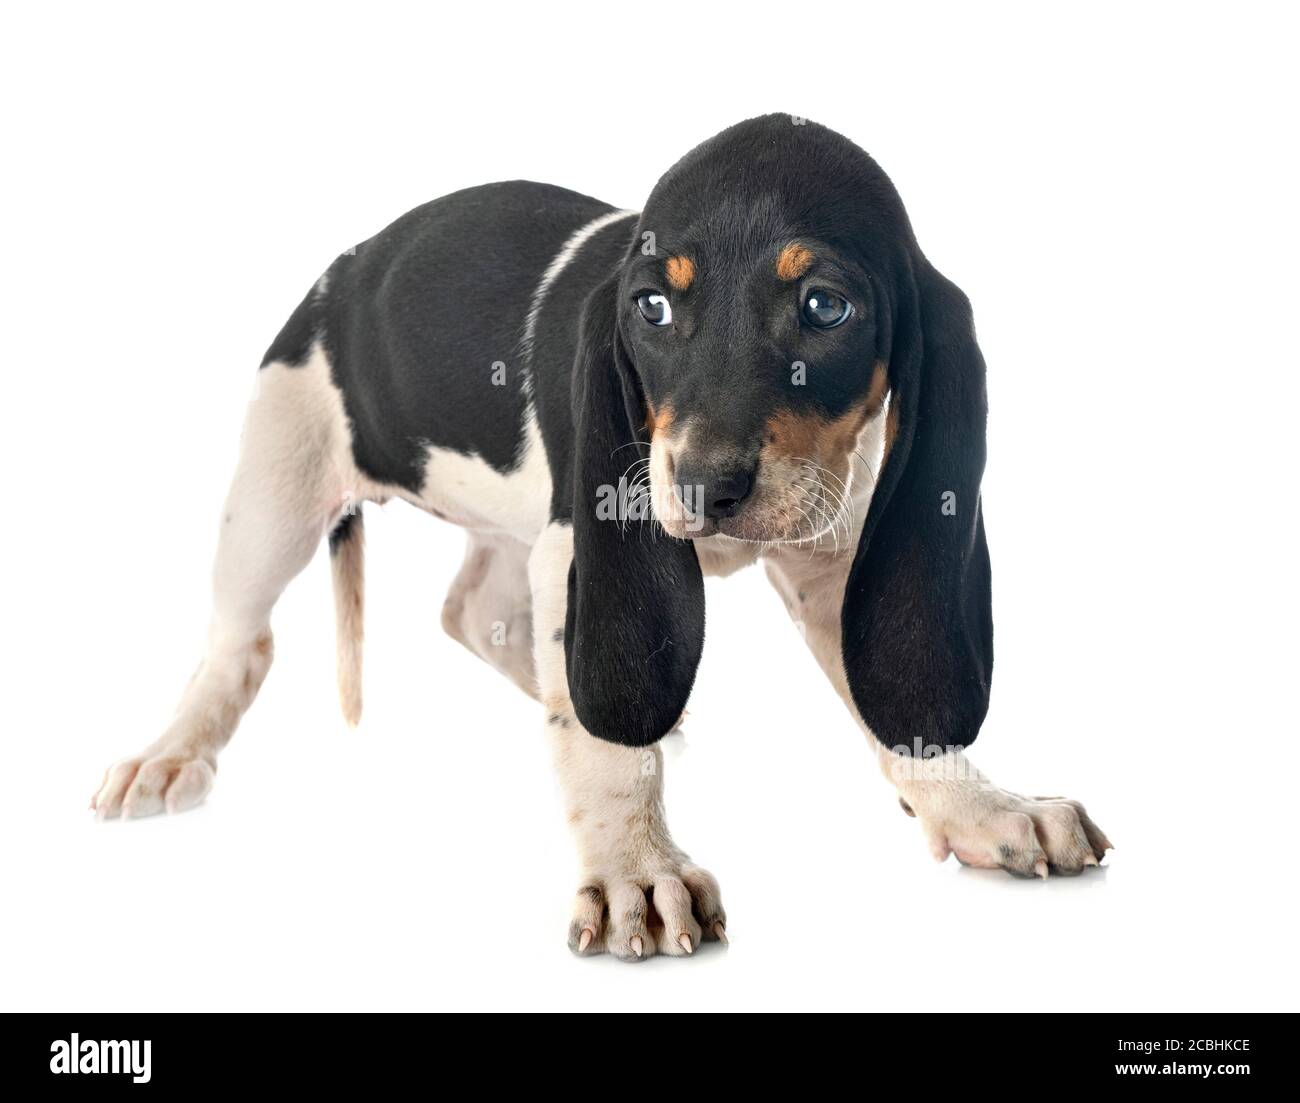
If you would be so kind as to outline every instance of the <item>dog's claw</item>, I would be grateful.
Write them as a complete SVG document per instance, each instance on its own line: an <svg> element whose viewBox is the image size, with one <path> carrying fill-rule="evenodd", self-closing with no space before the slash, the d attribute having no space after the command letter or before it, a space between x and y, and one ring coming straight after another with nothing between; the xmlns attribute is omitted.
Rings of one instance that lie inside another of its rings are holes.
<svg viewBox="0 0 1300 1103"><path fill-rule="evenodd" d="M729 945L729 940L726 934L724 925L720 920L713 925L713 932L719 941L725 946Z"/></svg>
<svg viewBox="0 0 1300 1103"><path fill-rule="evenodd" d="M1048 863L1045 860L1041 859L1035 863L1034 870L1036 875L1043 879L1047 879L1049 875Z"/></svg>
<svg viewBox="0 0 1300 1103"><path fill-rule="evenodd" d="M602 877L587 881L575 895L566 936L567 947L576 955L585 957L608 953L629 964L660 955L682 958L692 956L706 938L723 937L721 928L726 916L715 879L705 870L684 861L657 874L650 885L639 879Z"/></svg>

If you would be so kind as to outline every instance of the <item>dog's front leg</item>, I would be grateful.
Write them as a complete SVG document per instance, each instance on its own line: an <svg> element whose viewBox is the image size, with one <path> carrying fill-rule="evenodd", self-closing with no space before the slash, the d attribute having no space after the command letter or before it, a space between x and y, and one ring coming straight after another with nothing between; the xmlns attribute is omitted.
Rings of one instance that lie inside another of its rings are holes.
<svg viewBox="0 0 1300 1103"><path fill-rule="evenodd" d="M767 556L766 571L809 647L855 719L867 734L884 774L897 789L902 810L920 821L933 857L942 862L952 853L964 864L985 868L1001 868L1016 875L1046 877L1049 873L1074 874L1100 863L1111 843L1079 802L1060 797L1027 797L1001 789L980 773L959 749L933 756L902 754L884 745L862 721L847 684L841 648L841 610L851 556L818 551L813 555L797 550Z"/></svg>
<svg viewBox="0 0 1300 1103"><path fill-rule="evenodd" d="M595 738L579 724L568 697L563 638L573 531L567 525L551 524L541 534L530 558L538 681L547 712L546 727L563 790L568 819L576 840L582 873L569 932L569 948L581 955L607 951L624 960L638 961L657 953L680 956L693 952L703 939L725 939L725 917L716 880L675 845L667 827L663 798L663 756L659 747L629 748Z"/></svg>
<svg viewBox="0 0 1300 1103"><path fill-rule="evenodd" d="M725 917L716 880L675 845L668 830L663 805L662 754L659 748L625 748L597 739L582 729L569 711L557 711L548 717L554 755L566 802L568 819L577 843L582 875L569 932L569 947L578 954L607 951L624 960L638 960L657 952L672 955L691 954L704 938L725 938Z"/></svg>

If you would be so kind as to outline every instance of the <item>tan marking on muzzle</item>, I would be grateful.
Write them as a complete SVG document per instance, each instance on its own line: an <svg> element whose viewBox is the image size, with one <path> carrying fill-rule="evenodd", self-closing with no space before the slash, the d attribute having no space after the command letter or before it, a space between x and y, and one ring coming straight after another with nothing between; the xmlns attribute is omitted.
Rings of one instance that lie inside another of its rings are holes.
<svg viewBox="0 0 1300 1103"><path fill-rule="evenodd" d="M660 410L656 411L652 404L647 401L647 410L645 426L648 434L652 439L658 431L669 432L672 427L674 419L674 412L671 406L666 405Z"/></svg>
<svg viewBox="0 0 1300 1103"><path fill-rule="evenodd" d="M794 460L811 460L827 466L841 460L854 448L860 431L870 416L867 403L865 399L837 418L826 418L814 415L782 411L769 418L765 425L767 445L775 455Z"/></svg>
<svg viewBox="0 0 1300 1103"><path fill-rule="evenodd" d="M831 464L842 460L852 451L866 422L879 413L888 389L887 367L883 362L876 362L867 395L838 418L828 418L815 414L802 414L787 410L778 412L767 419L765 430L765 443L775 454L797 460L808 459L825 464Z"/></svg>
<svg viewBox="0 0 1300 1103"><path fill-rule="evenodd" d="M879 413L888 390L888 376L887 365L882 361L877 361L874 366L872 378L867 398L867 419L874 417Z"/></svg>
<svg viewBox="0 0 1300 1103"><path fill-rule="evenodd" d="M647 400L646 430L651 442L649 461L651 507L654 515L670 534L680 536L686 534L684 529L678 530L684 523L684 512L680 499L674 491L675 466L670 436L675 420L675 411L667 404L656 410Z"/></svg>
<svg viewBox="0 0 1300 1103"><path fill-rule="evenodd" d="M678 291L685 291L690 287L694 279L696 272L695 264L688 256L676 255L668 258L666 265L666 273L669 284Z"/></svg>
<svg viewBox="0 0 1300 1103"><path fill-rule="evenodd" d="M805 246L795 241L786 245L781 251L777 259L776 272L778 278L784 281L791 281L799 278L807 272L814 260L814 254Z"/></svg>
<svg viewBox="0 0 1300 1103"><path fill-rule="evenodd" d="M886 418L883 451L881 465L882 470L887 461L898 432L900 415L900 403L898 393L892 393L890 401L890 406Z"/></svg>

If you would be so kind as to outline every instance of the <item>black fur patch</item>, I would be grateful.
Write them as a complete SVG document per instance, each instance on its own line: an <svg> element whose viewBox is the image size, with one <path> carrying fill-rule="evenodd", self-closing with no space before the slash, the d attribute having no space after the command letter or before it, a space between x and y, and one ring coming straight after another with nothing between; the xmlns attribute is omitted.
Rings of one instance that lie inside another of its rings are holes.
<svg viewBox="0 0 1300 1103"><path fill-rule="evenodd" d="M519 181L466 189L416 208L330 265L322 294L313 291L296 310L265 358L302 364L314 340L322 339L352 427L354 457L359 469L373 480L420 492L427 444L479 456L500 472L511 471L519 461L526 402L520 341L533 295L548 264L575 230L613 209L597 200L555 186ZM539 381L539 390L566 395L576 337L577 310L567 315L569 338L567 356L547 358L540 370L555 369L557 377ZM599 269L585 268L586 291L600 279Z"/></svg>

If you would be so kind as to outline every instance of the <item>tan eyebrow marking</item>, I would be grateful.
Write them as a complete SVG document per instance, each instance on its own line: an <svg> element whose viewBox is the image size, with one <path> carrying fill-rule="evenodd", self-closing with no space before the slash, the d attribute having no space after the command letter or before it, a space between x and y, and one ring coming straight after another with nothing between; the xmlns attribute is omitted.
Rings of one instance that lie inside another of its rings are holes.
<svg viewBox="0 0 1300 1103"><path fill-rule="evenodd" d="M669 284L676 290L683 291L690 287L696 274L695 264L689 257L678 255L669 257L666 263L666 273Z"/></svg>
<svg viewBox="0 0 1300 1103"><path fill-rule="evenodd" d="M796 242L792 242L786 245L781 251L777 259L776 274L781 280L788 281L797 279L806 273L815 259L813 253L805 246Z"/></svg>

